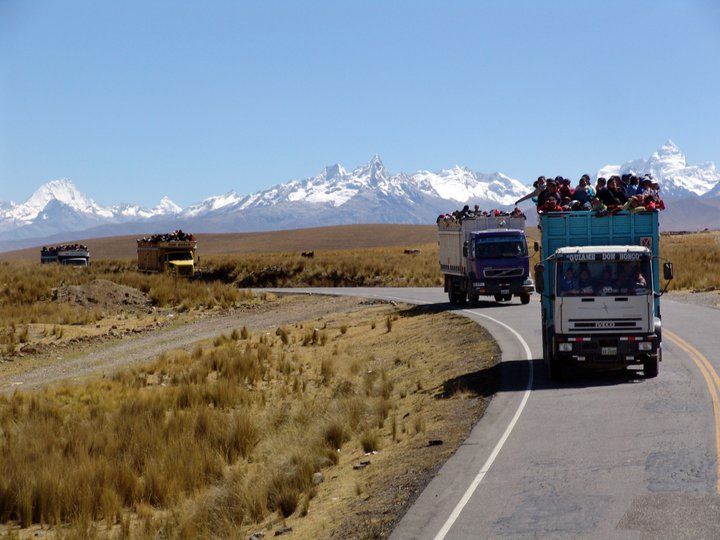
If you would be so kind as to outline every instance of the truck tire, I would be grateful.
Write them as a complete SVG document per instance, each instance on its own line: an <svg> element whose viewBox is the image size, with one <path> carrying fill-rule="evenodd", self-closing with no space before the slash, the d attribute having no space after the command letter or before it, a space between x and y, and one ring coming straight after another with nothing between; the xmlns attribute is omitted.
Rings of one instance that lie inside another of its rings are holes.
<svg viewBox="0 0 720 540"><path fill-rule="evenodd" d="M501 302L505 299L504 298L503 296L499 294L495 294L494 297L495 302Z"/></svg>
<svg viewBox="0 0 720 540"><path fill-rule="evenodd" d="M452 289L449 293L449 300L451 304L456 305L461 305L465 303L466 299L466 294L461 292L457 292Z"/></svg>
<svg viewBox="0 0 720 540"><path fill-rule="evenodd" d="M644 360L643 365L643 369L645 378L652 378L657 377L658 373L658 356L647 356Z"/></svg>
<svg viewBox="0 0 720 540"><path fill-rule="evenodd" d="M547 364L548 374L549 379L554 382L558 382L563 380L563 372L561 364L558 358L551 356Z"/></svg>
<svg viewBox="0 0 720 540"><path fill-rule="evenodd" d="M528 304L530 301L530 294L528 293L521 293L520 296L521 303L524 305Z"/></svg>
<svg viewBox="0 0 720 540"><path fill-rule="evenodd" d="M543 356L545 363L549 380L555 382L561 381L563 377L562 368L560 360L553 355L551 341L549 340L543 331Z"/></svg>
<svg viewBox="0 0 720 540"><path fill-rule="evenodd" d="M477 307L479 303L479 295L475 294L468 294L468 299L472 307Z"/></svg>

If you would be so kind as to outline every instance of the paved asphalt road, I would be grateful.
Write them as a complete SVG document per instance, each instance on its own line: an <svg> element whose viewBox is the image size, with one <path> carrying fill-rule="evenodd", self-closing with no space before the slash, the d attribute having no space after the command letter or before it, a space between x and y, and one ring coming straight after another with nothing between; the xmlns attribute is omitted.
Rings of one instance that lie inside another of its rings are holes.
<svg viewBox="0 0 720 540"><path fill-rule="evenodd" d="M664 356L657 379L646 380L632 373L594 374L579 372L558 385L548 381L542 359L537 296L529 305L484 303L479 308L458 310L487 328L497 340L503 352L500 389L466 441L443 467L398 524L392 539L520 537L667 538L720 538L720 498L718 494L718 467L720 399L720 354L720 310L663 300ZM294 292L352 295L397 300L410 303L439 303L451 308L441 289L401 288L361 288L353 289L302 289Z"/></svg>

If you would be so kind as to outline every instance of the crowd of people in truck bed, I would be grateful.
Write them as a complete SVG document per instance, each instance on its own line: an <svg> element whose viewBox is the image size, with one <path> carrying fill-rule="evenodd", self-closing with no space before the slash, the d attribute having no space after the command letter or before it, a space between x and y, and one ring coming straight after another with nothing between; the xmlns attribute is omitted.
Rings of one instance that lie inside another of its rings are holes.
<svg viewBox="0 0 720 540"><path fill-rule="evenodd" d="M451 213L439 215L436 221L437 223L444 222L459 222L468 219L474 219L486 217L519 217L524 218L526 217L522 211L518 208L516 208L512 211L505 211L496 209L488 210L481 210L478 205L474 205L474 209L470 209L469 205L465 205L462 209L451 212Z"/></svg>
<svg viewBox="0 0 720 540"><path fill-rule="evenodd" d="M530 198L536 204L538 213L591 210L601 215L626 210L632 212L654 211L665 210L665 205L660 196L660 185L648 174L642 177L631 174L625 174L621 176L612 176L608 179L599 177L594 187L588 175L583 175L577 186L573 187L570 179L559 176L548 180L542 175L533 184L534 190L514 203L517 205Z"/></svg>
<svg viewBox="0 0 720 540"><path fill-rule="evenodd" d="M87 251L88 247L83 244L75 243L77 244L63 244L55 246L43 246L41 249L41 253L44 255L56 255L62 251Z"/></svg>
<svg viewBox="0 0 720 540"><path fill-rule="evenodd" d="M608 179L599 177L594 187L589 176L584 174L574 188L570 179L559 176L547 180L541 175L533 184L533 191L515 202L516 207L512 212L495 209L489 211L481 210L477 204L472 211L467 204L462 209L438 216L437 223L460 221L482 217L525 217L522 211L516 206L530 198L536 205L538 213L554 212L593 211L599 215L606 215L625 210L632 212L655 211L664 210L665 206L660 194L660 185L648 174L642 177L631 174L625 174L621 176L612 176Z"/></svg>
<svg viewBox="0 0 720 540"><path fill-rule="evenodd" d="M138 240L138 242L145 243L176 242L179 241L195 241L196 239L194 235L179 229L171 233L155 234Z"/></svg>

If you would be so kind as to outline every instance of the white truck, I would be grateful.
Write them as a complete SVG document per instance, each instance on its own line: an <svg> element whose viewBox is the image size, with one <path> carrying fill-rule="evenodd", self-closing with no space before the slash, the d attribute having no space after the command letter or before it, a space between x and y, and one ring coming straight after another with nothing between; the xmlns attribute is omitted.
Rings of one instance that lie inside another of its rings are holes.
<svg viewBox="0 0 720 540"><path fill-rule="evenodd" d="M86 267L89 265L90 255L89 249L83 245L76 245L72 246L43 247L41 251L41 264L48 264L57 263L62 265L71 266Z"/></svg>

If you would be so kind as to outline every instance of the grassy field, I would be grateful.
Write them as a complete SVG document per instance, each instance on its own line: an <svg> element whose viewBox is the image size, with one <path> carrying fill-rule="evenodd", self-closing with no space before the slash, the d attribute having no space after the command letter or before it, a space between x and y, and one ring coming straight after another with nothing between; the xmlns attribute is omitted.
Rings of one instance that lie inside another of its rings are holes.
<svg viewBox="0 0 720 540"><path fill-rule="evenodd" d="M370 224L366 225L352 225L250 233L198 234L199 251L202 257L213 255L230 255L250 253L285 252L297 252L316 250L328 250L359 249L381 247L404 247L437 242L436 226L427 225L397 225ZM80 242L88 245L93 260L117 260L136 259L136 245L135 240L144 235L138 235L78 240L69 238L67 242ZM24 260L33 262L39 260L39 247L4 253L0 253L0 260ZM158 231L146 231L150 233Z"/></svg>
<svg viewBox="0 0 720 540"><path fill-rule="evenodd" d="M675 278L671 283L669 289L674 290L706 291L720 289L720 232L716 231L678 235L663 235L661 243L661 256L674 262Z"/></svg>
<svg viewBox="0 0 720 540"><path fill-rule="evenodd" d="M262 529L269 536L280 526L291 526L297 538L370 538L386 534L413 491L419 489L431 471L454 451L485 407L485 398L493 387L492 367L499 353L483 329L466 319L425 310L401 310L386 304L255 335L242 328L197 347L192 353L169 353L142 367L124 371L109 379L0 398L0 521L29 536L42 526L69 537L240 538ZM428 446L431 439L442 439L442 445Z"/></svg>
<svg viewBox="0 0 720 540"><path fill-rule="evenodd" d="M141 274L129 262L97 261L89 268L81 269L56 265L45 265L24 261L0 261L0 354L11 355L21 346L34 338L45 338L50 333L52 338L62 338L64 333L78 334L74 330L81 327L94 327L110 316L119 313L127 317L130 310L124 299L120 299L113 310L101 305L100 298L91 298L87 306L59 300L56 295L59 288L75 285L86 286L104 281L132 288L126 295L136 292L147 297L148 308L170 308L178 312L217 308L229 308L252 299L252 294L235 286L217 281L206 282L175 279L170 276ZM158 313L152 315L146 322L153 322ZM133 317L140 317L142 313L132 313Z"/></svg>

